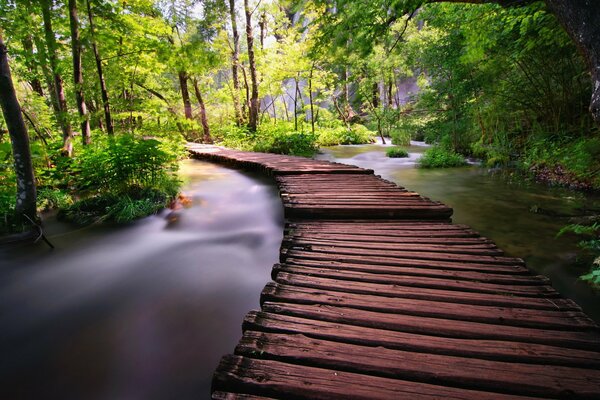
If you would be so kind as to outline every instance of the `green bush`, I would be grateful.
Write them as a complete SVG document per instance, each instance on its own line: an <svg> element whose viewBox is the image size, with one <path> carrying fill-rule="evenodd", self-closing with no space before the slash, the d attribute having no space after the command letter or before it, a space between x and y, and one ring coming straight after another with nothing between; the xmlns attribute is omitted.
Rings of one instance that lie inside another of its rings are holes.
<svg viewBox="0 0 600 400"><path fill-rule="evenodd" d="M386 153L387 157L392 158L404 158L409 157L409 153L404 149L400 147L392 147L388 149L387 149Z"/></svg>
<svg viewBox="0 0 600 400"><path fill-rule="evenodd" d="M565 233L573 233L582 237L583 239L577 244L580 248L594 257L589 273L581 276L580 278L594 286L600 287L600 223L597 222L590 225L572 224L563 227L556 236L558 237Z"/></svg>
<svg viewBox="0 0 600 400"><path fill-rule="evenodd" d="M437 168L458 167L467 165L467 164L463 156L440 146L434 146L425 151L425 152L418 162L418 166L422 168Z"/></svg>
<svg viewBox="0 0 600 400"><path fill-rule="evenodd" d="M321 146L349 145L373 143L374 139L375 133L364 126L359 124L351 125L350 131L346 126L328 127L317 127L318 137L317 141L320 147Z"/></svg>
<svg viewBox="0 0 600 400"><path fill-rule="evenodd" d="M175 175L179 153L178 146L171 144L166 145L157 139L135 137L131 135L121 135L116 137L97 141L93 144L82 149L71 167L74 187L85 197L71 205L63 204L59 215L69 221L84 224L106 220L118 222L126 222L154 213L163 208L177 195L180 183ZM57 193L48 196L51 200L64 201Z"/></svg>
<svg viewBox="0 0 600 400"><path fill-rule="evenodd" d="M38 211L43 211L53 209L60 209L68 207L73 204L73 197L69 193L64 190L52 188L41 188L37 190L37 207Z"/></svg>

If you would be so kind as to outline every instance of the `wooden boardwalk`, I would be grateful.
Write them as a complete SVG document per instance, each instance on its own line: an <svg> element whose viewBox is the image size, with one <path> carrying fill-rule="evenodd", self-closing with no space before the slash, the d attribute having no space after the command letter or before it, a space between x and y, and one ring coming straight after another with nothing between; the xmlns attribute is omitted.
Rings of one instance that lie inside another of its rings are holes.
<svg viewBox="0 0 600 400"><path fill-rule="evenodd" d="M271 279L261 294L261 310L250 312L243 321L243 336L233 354L224 356L214 375L212 399L514 399L533 398L600 399L600 329L574 302L559 295L545 277L531 273L520 259L507 257L493 243L466 226L450 223L452 209L376 177L372 171L345 165L288 156L242 152L192 145L189 150L198 158L262 172L275 177L285 209L286 223L279 264L274 265Z"/></svg>

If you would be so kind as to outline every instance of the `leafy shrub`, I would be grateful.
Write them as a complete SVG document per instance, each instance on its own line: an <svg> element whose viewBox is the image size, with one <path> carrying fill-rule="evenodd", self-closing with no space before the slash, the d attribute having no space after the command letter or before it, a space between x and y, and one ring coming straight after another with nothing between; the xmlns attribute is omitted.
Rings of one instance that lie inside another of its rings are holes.
<svg viewBox="0 0 600 400"><path fill-rule="evenodd" d="M65 191L60 189L46 188L41 188L37 190L37 205L38 211L43 211L51 209L58 209L65 208L73 204L73 197L69 193Z"/></svg>
<svg viewBox="0 0 600 400"><path fill-rule="evenodd" d="M435 146L428 149L419 160L418 165L422 168L441 168L465 166L467 164L463 156L440 146Z"/></svg>
<svg viewBox="0 0 600 400"><path fill-rule="evenodd" d="M166 207L173 197L172 195L160 190L153 188L137 188L133 187L126 193L117 194L113 193L105 193L85 199L79 201L59 211L58 217L65 220L83 225L107 221L122 223L127 222L156 213Z"/></svg>
<svg viewBox="0 0 600 400"><path fill-rule="evenodd" d="M386 153L387 157L392 158L404 158L409 157L408 151L400 147L392 147L388 149L387 149Z"/></svg>
<svg viewBox="0 0 600 400"><path fill-rule="evenodd" d="M316 142L316 136L308 133L298 132L287 132L276 131L269 135L260 137L253 147L253 151L302 156L312 156L318 149Z"/></svg>
<svg viewBox="0 0 600 400"><path fill-rule="evenodd" d="M357 124L352 125L350 130L345 126L340 125L340 126L328 128L324 127L318 127L318 137L317 141L320 146L350 145L355 144L365 144L374 142L375 133L363 125Z"/></svg>
<svg viewBox="0 0 600 400"><path fill-rule="evenodd" d="M578 244L579 247L590 254L595 258L592 263L589 273L581 276L580 278L595 286L600 287L600 223L597 222L590 225L572 224L564 226L559 232L557 236L567 233L572 233L584 237Z"/></svg>
<svg viewBox="0 0 600 400"><path fill-rule="evenodd" d="M59 216L72 222L84 224L106 220L120 222L126 222L154 213L168 205L169 201L176 196L180 183L174 174L178 167L177 161L179 153L177 144L165 145L160 140L138 138L131 135L121 135L116 137L98 141L82 150L71 168L75 188L88 197L69 205L64 203ZM48 197L54 200L61 200L56 193Z"/></svg>

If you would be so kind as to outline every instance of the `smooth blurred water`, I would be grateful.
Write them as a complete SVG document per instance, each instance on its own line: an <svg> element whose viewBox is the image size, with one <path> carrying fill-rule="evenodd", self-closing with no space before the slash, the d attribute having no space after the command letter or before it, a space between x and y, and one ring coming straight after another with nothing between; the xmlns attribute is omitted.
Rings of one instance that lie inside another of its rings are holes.
<svg viewBox="0 0 600 400"><path fill-rule="evenodd" d="M440 169L415 169L416 162L426 147L423 143L414 143L408 148L410 157L392 159L385 156L386 146L379 145L339 146L323 149L318 158L350 164L372 169L382 177L437 201L441 201L454 209L453 222L469 225L482 234L496 242L508 255L523 258L531 269L550 278L554 287L564 295L576 301L591 317L600 323L600 294L578 279L579 275L587 272L589 264L577 261L579 250L576 244L580 239L573 235L556 236L559 230L570 221L568 216L584 214L586 209L600 210L600 198L598 197L523 181L511 175L474 166L462 168Z"/></svg>
<svg viewBox="0 0 600 400"><path fill-rule="evenodd" d="M192 201L191 207L147 218L126 226L115 227L93 226L80 229L49 219L46 224L49 238L57 248L51 251L45 244L0 249L0 399L209 399L211 376L221 356L232 351L241 336L241 322L247 311L258 308L259 293L270 278L270 268L277 260L282 237L283 211L277 192L269 180L198 161L183 161L181 174L187 182L182 190Z"/></svg>

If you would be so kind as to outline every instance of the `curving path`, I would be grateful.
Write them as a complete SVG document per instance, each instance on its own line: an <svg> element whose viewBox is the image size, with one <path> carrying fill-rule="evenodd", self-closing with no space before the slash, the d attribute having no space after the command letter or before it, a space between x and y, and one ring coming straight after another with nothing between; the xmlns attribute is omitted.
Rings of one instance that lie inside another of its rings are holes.
<svg viewBox="0 0 600 400"><path fill-rule="evenodd" d="M600 399L600 329L574 302L559 295L545 277L532 274L520 259L505 256L492 242L465 226L450 223L451 209L373 175L373 171L351 166L297 157L233 151L212 146L189 145L193 157L266 173L276 180L285 209L286 229L279 262L272 269L272 279L261 293L261 310L248 313L243 322L243 336L233 354L224 356L214 375L212 399L496 399L543 398Z"/></svg>

